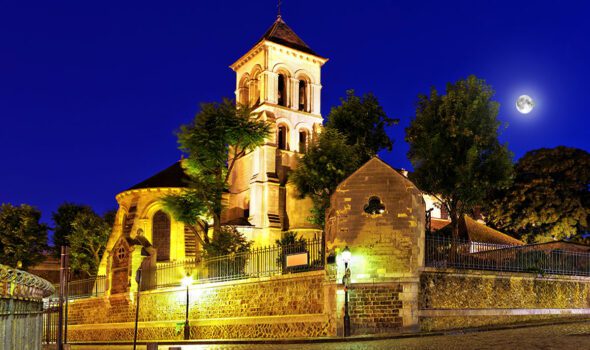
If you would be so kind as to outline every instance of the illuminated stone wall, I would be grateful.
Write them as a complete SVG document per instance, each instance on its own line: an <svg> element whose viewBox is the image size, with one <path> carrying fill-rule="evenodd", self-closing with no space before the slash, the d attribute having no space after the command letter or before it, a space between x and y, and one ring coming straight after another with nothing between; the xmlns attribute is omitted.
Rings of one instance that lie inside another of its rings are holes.
<svg viewBox="0 0 590 350"><path fill-rule="evenodd" d="M400 330L403 325L403 319L400 311L403 305L400 295L402 294L403 288L402 284L356 284L349 292L349 303L351 322L351 331L352 335L357 335L394 332Z"/></svg>
<svg viewBox="0 0 590 350"><path fill-rule="evenodd" d="M331 254L338 254L345 246L349 246L353 256L351 267L353 274L353 281L374 281L380 279L417 276L424 260L424 236L425 206L422 194L413 183L376 157L370 160L340 184L331 199L331 206L326 217L326 234L327 248ZM373 214L367 213L365 209L372 197L381 202L382 211Z"/></svg>
<svg viewBox="0 0 590 350"><path fill-rule="evenodd" d="M336 305L336 285L326 279L324 270L290 275L278 276L265 279L197 285L191 287L189 295L190 302L189 315L192 339L231 338L246 338L328 336L336 335L336 323L334 317ZM108 297L79 300L72 302L69 309L69 337L70 341L131 340L133 335L133 324L135 312L135 296L128 294L121 294ZM165 290L142 292L140 300L140 339L181 339L186 305L186 290L181 288Z"/></svg>
<svg viewBox="0 0 590 350"><path fill-rule="evenodd" d="M419 304L420 308L420 323L422 330L433 330L459 328L511 323L545 319L576 316L590 317L590 278L585 277L553 276L540 276L522 273L496 273L460 270L436 270L430 269L421 275Z"/></svg>

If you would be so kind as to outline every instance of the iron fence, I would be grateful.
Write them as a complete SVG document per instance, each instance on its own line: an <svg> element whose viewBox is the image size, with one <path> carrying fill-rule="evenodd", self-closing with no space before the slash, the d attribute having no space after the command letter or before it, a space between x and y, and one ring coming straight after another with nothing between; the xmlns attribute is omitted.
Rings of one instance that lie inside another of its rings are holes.
<svg viewBox="0 0 590 350"><path fill-rule="evenodd" d="M200 260L190 259L181 261L158 263L156 267L144 266L142 274L142 290L146 290L179 286L183 277L189 274L197 281L227 281L240 279L262 277L323 269L324 263L322 238L316 238L289 245L254 248L247 252L221 256L209 257ZM292 267L288 262L288 258L298 255L298 260Z"/></svg>
<svg viewBox="0 0 590 350"><path fill-rule="evenodd" d="M590 253L566 251L559 249L545 249L540 245L529 245L515 246L473 242L462 240L455 240L445 237L431 237L426 238L426 251L425 256L426 266L440 268L452 268L484 270L539 273L537 274L556 274L567 275L590 276Z"/></svg>
<svg viewBox="0 0 590 350"><path fill-rule="evenodd" d="M67 284L68 300L74 299L94 297L103 296L106 290L106 276L93 276L92 278L70 281ZM55 298L59 295L60 285L58 284L54 284L55 292L53 296Z"/></svg>

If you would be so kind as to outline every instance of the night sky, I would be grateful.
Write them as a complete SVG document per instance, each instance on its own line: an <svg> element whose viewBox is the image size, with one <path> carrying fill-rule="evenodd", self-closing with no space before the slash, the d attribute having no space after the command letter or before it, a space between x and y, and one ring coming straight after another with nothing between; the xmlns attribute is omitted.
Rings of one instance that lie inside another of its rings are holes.
<svg viewBox="0 0 590 350"><path fill-rule="evenodd" d="M168 166L180 158L174 130L192 119L201 102L218 101L223 97L233 97L236 77L228 66L249 50L276 19L276 1L57 1L22 1L0 1L0 202L33 204L43 212L45 222L62 201L90 204L100 213L117 206L114 195ZM432 85L443 91L445 84L475 73L493 86L501 106L499 118L508 124L501 137L518 158L531 149L564 145L590 150L588 77L590 72L590 5L585 1L348 1L285 0L282 17L313 50L330 59L323 68L322 112L325 117L349 88L359 93L374 92L389 115L402 121L389 132L395 140L394 151L379 155L393 166L411 168L406 156L408 148L403 139L418 93L427 93ZM520 94L530 94L537 104L529 116L517 113L514 104Z"/></svg>

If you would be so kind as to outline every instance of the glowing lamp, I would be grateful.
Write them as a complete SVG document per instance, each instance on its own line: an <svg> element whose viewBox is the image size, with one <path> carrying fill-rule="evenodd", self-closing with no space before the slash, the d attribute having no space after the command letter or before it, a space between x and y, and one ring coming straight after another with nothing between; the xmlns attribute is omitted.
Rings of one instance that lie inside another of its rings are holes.
<svg viewBox="0 0 590 350"><path fill-rule="evenodd" d="M342 259L345 264L348 264L350 261L352 256L351 253L351 252L347 245L342 252L341 255Z"/></svg>
<svg viewBox="0 0 590 350"><path fill-rule="evenodd" d="M183 277L181 282L183 287L187 287L193 284L193 277L189 275Z"/></svg>

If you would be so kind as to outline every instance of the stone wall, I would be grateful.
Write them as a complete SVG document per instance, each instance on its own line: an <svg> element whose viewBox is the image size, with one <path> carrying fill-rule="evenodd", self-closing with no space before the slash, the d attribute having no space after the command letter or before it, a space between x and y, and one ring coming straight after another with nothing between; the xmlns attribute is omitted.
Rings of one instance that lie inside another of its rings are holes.
<svg viewBox="0 0 590 350"><path fill-rule="evenodd" d="M503 324L552 318L579 316L590 316L590 278L585 277L555 276L540 276L523 273L511 273L471 271L467 270L441 270L429 269L421 274L419 295L420 323L422 330L434 330L481 326L493 324Z"/></svg>
<svg viewBox="0 0 590 350"><path fill-rule="evenodd" d="M325 271L316 271L254 280L204 284L191 286L189 294L189 317L191 329L191 339L292 337L313 336L330 336L336 334L336 325L334 317L336 286L326 279ZM133 324L135 312L135 294L120 294L108 297L85 299L71 302L69 309L69 340L74 341L90 341L111 340L130 341L133 336ZM182 329L186 307L186 290L181 288L143 292L140 298L139 331L139 338L144 340L157 339L182 339Z"/></svg>
<svg viewBox="0 0 590 350"><path fill-rule="evenodd" d="M402 302L399 295L403 292L403 286L400 284L357 284L349 292L349 308L351 320L351 331L352 335L357 335L394 332L400 330L403 325L403 319L400 312L402 308Z"/></svg>

